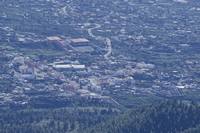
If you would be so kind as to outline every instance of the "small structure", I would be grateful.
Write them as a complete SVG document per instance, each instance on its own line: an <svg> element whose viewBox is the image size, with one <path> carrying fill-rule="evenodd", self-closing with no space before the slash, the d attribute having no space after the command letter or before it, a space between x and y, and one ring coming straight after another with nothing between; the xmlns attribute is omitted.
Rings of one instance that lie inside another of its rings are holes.
<svg viewBox="0 0 200 133"><path fill-rule="evenodd" d="M56 36L51 36L46 38L48 39L46 40L51 41L62 41L62 39L60 37Z"/></svg>
<svg viewBox="0 0 200 133"><path fill-rule="evenodd" d="M88 39L84 38L74 38L76 39L72 39L70 40L71 44L70 44L73 50L74 50L81 53L90 53L94 51L94 49L91 45L90 47L90 41Z"/></svg>
<svg viewBox="0 0 200 133"><path fill-rule="evenodd" d="M81 65L71 64L54 64L53 67L57 69L85 69L86 68L85 65Z"/></svg>
<svg viewBox="0 0 200 133"><path fill-rule="evenodd" d="M70 42L75 43L88 43L90 41L88 39L84 38L75 38L70 40L72 41Z"/></svg>

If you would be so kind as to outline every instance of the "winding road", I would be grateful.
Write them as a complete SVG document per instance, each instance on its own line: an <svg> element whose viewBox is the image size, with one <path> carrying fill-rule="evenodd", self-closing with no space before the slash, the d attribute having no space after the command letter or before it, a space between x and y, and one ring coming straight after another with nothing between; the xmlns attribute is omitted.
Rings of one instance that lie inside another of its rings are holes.
<svg viewBox="0 0 200 133"><path fill-rule="evenodd" d="M103 41L106 45L107 51L104 55L105 60L106 59L109 59L109 57L112 53L112 43L111 39L107 37L97 36L93 34L93 30L100 28L101 28L101 25L97 24L95 24L95 27L89 28L88 31L89 36L96 39L97 40Z"/></svg>

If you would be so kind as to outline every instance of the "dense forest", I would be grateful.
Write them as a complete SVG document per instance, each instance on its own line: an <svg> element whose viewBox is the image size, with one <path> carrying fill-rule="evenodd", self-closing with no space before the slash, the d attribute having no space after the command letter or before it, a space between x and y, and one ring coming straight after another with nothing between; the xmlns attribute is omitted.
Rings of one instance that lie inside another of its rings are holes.
<svg viewBox="0 0 200 133"><path fill-rule="evenodd" d="M199 106L195 104L179 102L175 101L172 102L171 101L165 102L164 102L158 105L152 105L148 107L134 110L132 110L118 117L102 123L91 129L86 132L95 133L148 133L180 133L178 132L187 133L191 133L200 131L199 129L200 119L200 113L199 115L200 108Z"/></svg>
<svg viewBox="0 0 200 133"><path fill-rule="evenodd" d="M126 111L122 114L123 111L111 109L101 108L103 109L87 108L76 108L78 109L71 108L49 109L28 109L12 111L8 111L0 110L0 133L67 133L65 132L74 133L84 132L87 133L198 133L200 130L200 106L196 104L188 102L172 101L164 101L164 102L151 105L142 106Z"/></svg>
<svg viewBox="0 0 200 133"><path fill-rule="evenodd" d="M57 133L76 132L80 132L80 130L84 130L96 124L106 120L106 118L113 116L115 114L117 114L117 110L107 109L103 108L101 109L97 108L99 109L93 108L71 108L49 109L29 109L14 111L13 110L9 111L1 111L0 116L0 133Z"/></svg>

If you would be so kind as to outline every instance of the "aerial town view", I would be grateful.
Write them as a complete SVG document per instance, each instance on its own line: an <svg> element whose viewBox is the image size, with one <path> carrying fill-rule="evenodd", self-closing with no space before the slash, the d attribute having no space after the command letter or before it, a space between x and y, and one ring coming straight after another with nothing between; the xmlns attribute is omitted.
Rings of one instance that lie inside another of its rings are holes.
<svg viewBox="0 0 200 133"><path fill-rule="evenodd" d="M200 130L200 115L193 117L197 119L193 125L167 129L148 128L141 124L140 129L131 127L130 129L121 125L115 129L116 125L108 126L109 120L117 121L115 117L123 115L133 109L148 108L149 105L156 105L163 102L171 107L175 103L169 103L178 100L178 108L181 101L184 107L190 103L200 111L200 107L198 105L200 101L200 1L196 0L1 0L0 5L0 121L0 133L77 133L81 132L90 133L130 133L191 133L189 128L196 127ZM17 120L10 123L12 116ZM62 120L59 114L64 114ZM21 117L25 113L25 118ZM161 108L163 105L157 105ZM190 121L185 119L181 121Z"/></svg>

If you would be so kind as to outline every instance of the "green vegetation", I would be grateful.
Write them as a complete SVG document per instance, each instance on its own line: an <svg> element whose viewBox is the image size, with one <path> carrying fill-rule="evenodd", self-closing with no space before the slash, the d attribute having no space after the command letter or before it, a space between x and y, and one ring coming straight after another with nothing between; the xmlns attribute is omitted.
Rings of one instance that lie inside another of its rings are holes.
<svg viewBox="0 0 200 133"><path fill-rule="evenodd" d="M196 128L192 128L200 125L200 117L199 110L200 112L200 107L194 104L190 104L181 102L170 102L168 101L155 106L155 105L143 108L143 107L138 109L132 110L116 118L114 118L106 122L104 122L98 125L92 129L88 130L87 133L168 133L187 132L193 133L193 131L200 131L198 127Z"/></svg>
<svg viewBox="0 0 200 133"><path fill-rule="evenodd" d="M116 114L116 110L101 108L75 108L77 109L71 108L64 108L60 109L28 109L21 111L1 111L0 114L0 133L57 133L74 132L78 132L94 125L102 121L105 121L105 119Z"/></svg>
<svg viewBox="0 0 200 133"><path fill-rule="evenodd" d="M126 111L122 115L118 110L114 109L100 108L76 108L44 109L28 109L17 111L10 111L0 110L0 133L60 133L64 133L68 132L73 133L77 133L81 132L88 133L149 133L198 133L200 130L200 106L196 104L187 102L171 101L166 101L161 103L153 105L140 106L140 107Z"/></svg>

